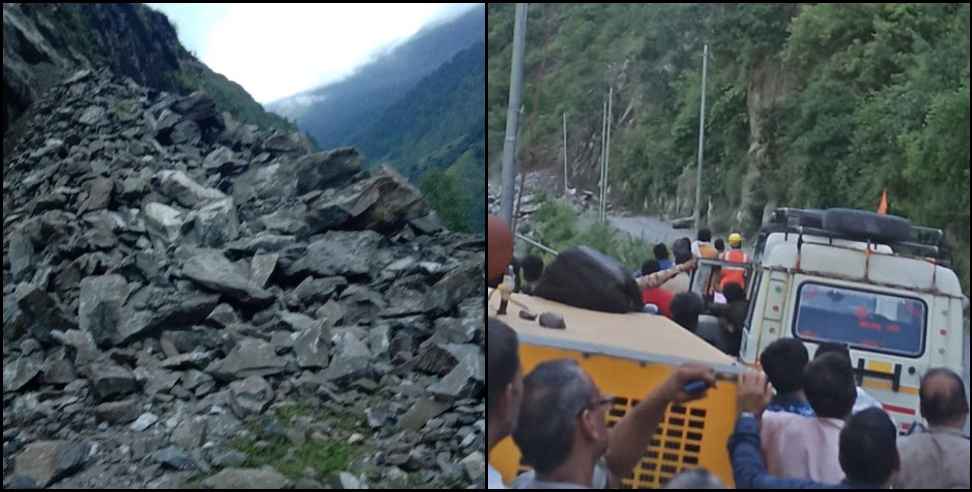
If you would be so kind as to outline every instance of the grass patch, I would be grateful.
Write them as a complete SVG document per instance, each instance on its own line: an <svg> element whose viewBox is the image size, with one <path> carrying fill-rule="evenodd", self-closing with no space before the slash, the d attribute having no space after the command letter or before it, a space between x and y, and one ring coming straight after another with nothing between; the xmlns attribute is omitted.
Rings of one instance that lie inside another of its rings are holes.
<svg viewBox="0 0 972 492"><path fill-rule="evenodd" d="M236 438L230 446L248 455L244 466L258 468L268 464L285 476L295 480L304 476L304 469L311 468L323 479L333 473L346 470L353 459L362 453L362 448L349 445L340 441L318 442L308 441L299 447L285 439L279 438L268 441L270 445L266 447L257 447L258 437Z"/></svg>
<svg viewBox="0 0 972 492"><path fill-rule="evenodd" d="M310 439L298 446L278 433L268 434L266 420L268 416L248 419L244 425L249 432L245 437L238 437L229 442L230 447L245 454L247 458L243 466L257 468L268 465L290 479L296 480L305 476L304 471L309 468L314 470L319 478L323 480L333 473L347 470L353 461L365 455L371 449L363 442L356 445L347 444L342 432L332 432L333 440L317 441ZM291 427L295 418L310 417L316 422L327 422L333 431L356 432L365 430L360 419L350 414L336 411L327 407L316 409L309 403L300 401L286 403L274 409L271 419L286 429ZM262 441L268 445L257 445Z"/></svg>
<svg viewBox="0 0 972 492"><path fill-rule="evenodd" d="M580 223L577 212L569 205L560 200L549 200L543 197L541 205L535 216L534 226L536 239L545 245L558 251L563 251L574 246L588 246L618 260L629 270L639 270L643 261L651 255L652 245L630 237L608 224L596 223L586 227ZM527 253L541 255L548 266L553 260L553 256L531 246Z"/></svg>

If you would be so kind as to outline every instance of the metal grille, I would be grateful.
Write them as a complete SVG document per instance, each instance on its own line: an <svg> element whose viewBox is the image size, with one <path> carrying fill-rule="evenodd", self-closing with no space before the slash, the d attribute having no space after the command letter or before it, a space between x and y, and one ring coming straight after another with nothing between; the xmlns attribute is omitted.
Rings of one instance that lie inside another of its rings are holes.
<svg viewBox="0 0 972 492"><path fill-rule="evenodd" d="M706 413L703 409L674 405L669 408L663 420L659 425L642 459L635 467L631 475L622 478L622 488L629 489L652 488L660 488L667 484L673 477L682 471L699 467ZM635 406L641 401L631 400L617 396L607 415L607 424L610 429ZM520 462L517 475L531 470Z"/></svg>

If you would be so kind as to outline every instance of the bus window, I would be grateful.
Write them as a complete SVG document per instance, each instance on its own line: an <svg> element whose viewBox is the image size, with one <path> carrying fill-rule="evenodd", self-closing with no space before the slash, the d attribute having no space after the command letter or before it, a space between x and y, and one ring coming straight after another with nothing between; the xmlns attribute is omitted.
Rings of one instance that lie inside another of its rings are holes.
<svg viewBox="0 0 972 492"><path fill-rule="evenodd" d="M813 283L805 283L799 288L794 325L794 335L798 338L812 342L833 342L846 344L859 349L918 358L923 354L927 315L927 306L919 299L895 296L859 290Z"/></svg>

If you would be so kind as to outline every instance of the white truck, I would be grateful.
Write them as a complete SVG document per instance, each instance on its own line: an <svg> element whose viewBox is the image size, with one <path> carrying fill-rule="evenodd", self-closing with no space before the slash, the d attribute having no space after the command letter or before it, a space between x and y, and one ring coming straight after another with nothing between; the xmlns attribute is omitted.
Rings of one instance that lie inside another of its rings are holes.
<svg viewBox="0 0 972 492"><path fill-rule="evenodd" d="M739 358L748 365L755 365L762 350L778 338L791 337L804 341L812 355L821 341L848 344L859 384L878 400L904 433L921 420L918 393L921 378L930 368L947 367L963 375L965 354L969 350L964 335L964 306L967 301L944 246L943 232L914 226L903 218L847 209L817 210L777 209L760 233L751 265L746 266L746 284L749 312L742 331ZM692 290L704 296L713 284L711 277L730 264L704 259L692 278Z"/></svg>

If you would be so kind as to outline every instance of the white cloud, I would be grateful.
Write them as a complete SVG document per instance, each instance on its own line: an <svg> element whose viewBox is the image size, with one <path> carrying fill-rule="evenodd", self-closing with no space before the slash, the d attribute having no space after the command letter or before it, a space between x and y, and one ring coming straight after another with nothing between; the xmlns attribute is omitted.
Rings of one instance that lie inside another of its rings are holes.
<svg viewBox="0 0 972 492"><path fill-rule="evenodd" d="M234 5L212 25L199 53L201 60L214 70L241 84L258 102L265 103L304 91L345 76L379 50L416 33L425 25L465 9L455 5L439 4L401 4L246 4Z"/></svg>

